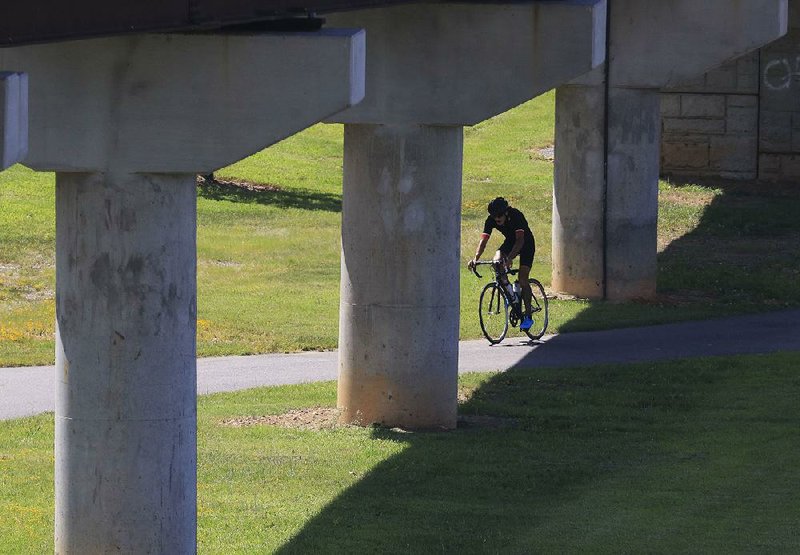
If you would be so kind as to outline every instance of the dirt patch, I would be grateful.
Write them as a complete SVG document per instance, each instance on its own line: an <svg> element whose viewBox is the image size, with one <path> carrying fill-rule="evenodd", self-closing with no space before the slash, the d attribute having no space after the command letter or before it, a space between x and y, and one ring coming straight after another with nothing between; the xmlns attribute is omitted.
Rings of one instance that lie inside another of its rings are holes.
<svg viewBox="0 0 800 555"><path fill-rule="evenodd" d="M535 147L528 149L531 159L536 159L550 161L554 161L555 155L554 150L554 146L550 145L542 148Z"/></svg>
<svg viewBox="0 0 800 555"><path fill-rule="evenodd" d="M241 180L232 180L218 179L211 176L206 176L198 175L197 180L197 185L208 186L228 187L253 192L273 192L282 190L279 186L272 184L257 183Z"/></svg>
<svg viewBox="0 0 800 555"><path fill-rule="evenodd" d="M249 416L226 419L220 422L221 426L237 428L256 426L270 426L283 428L320 431L347 427L351 425L339 424L340 409L325 407L311 407L313 408L294 409L281 414L271 415ZM517 427L520 422L516 419L485 415L459 415L457 422L458 429L481 429L496 430ZM474 389L460 388L458 393L459 401L466 400L474 393ZM413 431L400 428L385 428L394 433L413 433Z"/></svg>
<svg viewBox="0 0 800 555"><path fill-rule="evenodd" d="M233 261L216 259L217 260L204 260L199 262L198 265L208 266L223 267L238 268L243 266L243 263Z"/></svg>
<svg viewBox="0 0 800 555"><path fill-rule="evenodd" d="M475 388L469 387L459 386L457 396L457 400L459 404L465 403L469 401L472 397L475 392Z"/></svg>
<svg viewBox="0 0 800 555"><path fill-rule="evenodd" d="M273 415L253 416L242 417L223 420L221 424L228 427L243 427L261 425L308 430L316 430L333 429L341 426L338 422L340 412L338 408L322 407L311 407L313 408L294 409L282 414Z"/></svg>

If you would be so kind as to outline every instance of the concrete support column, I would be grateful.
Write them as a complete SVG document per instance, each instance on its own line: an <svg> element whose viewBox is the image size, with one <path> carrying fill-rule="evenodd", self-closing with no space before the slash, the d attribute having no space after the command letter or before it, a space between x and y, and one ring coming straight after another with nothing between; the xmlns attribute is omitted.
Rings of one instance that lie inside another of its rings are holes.
<svg viewBox="0 0 800 555"><path fill-rule="evenodd" d="M196 190L194 175L58 173L56 193L57 343L56 380L55 553L194 553L196 548L196 397L195 350L196 310Z"/></svg>
<svg viewBox="0 0 800 555"><path fill-rule="evenodd" d="M609 88L607 102L605 83L591 85L570 85L557 89L556 144L557 165L555 169L553 216L553 288L583 297L616 300L652 297L655 293L657 266L657 210L660 138L659 96L657 89L639 89Z"/></svg>
<svg viewBox="0 0 800 555"><path fill-rule="evenodd" d="M552 289L588 298L604 298L604 269L605 125L605 85L601 82L594 85L571 85L560 87L556 90L555 154L553 212L552 269ZM602 68L592 73L602 76Z"/></svg>
<svg viewBox="0 0 800 555"><path fill-rule="evenodd" d="M459 304L460 217L463 135L461 126L393 125L369 125L349 124L345 126L338 401L343 420L417 428L452 428L456 426Z"/></svg>
<svg viewBox="0 0 800 555"><path fill-rule="evenodd" d="M555 181L553 223L553 287L557 290L585 297L618 300L653 297L656 292L657 256L657 204L660 132L658 91L663 87L687 79L760 46L784 34L787 26L786 0L750 0L733 3L726 0L612 0L607 7L608 65L569 82L557 91Z"/></svg>
<svg viewBox="0 0 800 555"><path fill-rule="evenodd" d="M658 186L660 158L660 97L658 89L626 89L613 87L609 92L609 108L605 246L606 268L606 299L615 300L654 297L656 292L657 252Z"/></svg>

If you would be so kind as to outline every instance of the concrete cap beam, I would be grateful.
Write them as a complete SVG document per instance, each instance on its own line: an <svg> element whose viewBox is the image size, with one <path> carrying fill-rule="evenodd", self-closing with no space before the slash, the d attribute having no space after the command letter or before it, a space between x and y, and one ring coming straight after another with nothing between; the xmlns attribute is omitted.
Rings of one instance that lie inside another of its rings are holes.
<svg viewBox="0 0 800 555"><path fill-rule="evenodd" d="M365 27L368 37L367 78L366 97L362 103L331 118L330 122L377 124L471 125L501 113L596 67L605 60L605 0L558 0L550 2L503 4L418 4L333 14L326 16L331 25Z"/></svg>
<svg viewBox="0 0 800 555"><path fill-rule="evenodd" d="M610 71L610 82L612 86L631 88L660 88L676 84L696 76L779 38L787 32L788 16L788 0L782 0L635 0L613 0L610 9L611 24Z"/></svg>
<svg viewBox="0 0 800 555"><path fill-rule="evenodd" d="M30 151L25 164L35 169L71 172L115 171L189 173L213 171L256 152L360 101L364 94L365 34L359 29L331 29L314 33L243 35L204 34L200 35L139 35L14 48L0 50L0 67L19 67L30 74Z"/></svg>
<svg viewBox="0 0 800 555"><path fill-rule="evenodd" d="M27 154L28 146L28 77L25 73L5 72L0 72L0 171L24 159Z"/></svg>

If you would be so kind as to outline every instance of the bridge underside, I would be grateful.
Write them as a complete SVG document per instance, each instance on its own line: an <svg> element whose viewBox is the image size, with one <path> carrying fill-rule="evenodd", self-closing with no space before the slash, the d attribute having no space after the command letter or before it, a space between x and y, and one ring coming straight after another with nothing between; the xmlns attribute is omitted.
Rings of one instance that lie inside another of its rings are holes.
<svg viewBox="0 0 800 555"><path fill-rule="evenodd" d="M249 26L249 30L272 31L310 31L319 29L319 22L311 21L316 14L370 7L378 7L404 3L408 0L150 0L126 1L110 3L106 0L72 0L66 9L63 0L32 0L25 2L6 2L0 20L0 46L18 46L27 44L147 32L184 32L216 30L229 27L231 32L248 30L239 26Z"/></svg>

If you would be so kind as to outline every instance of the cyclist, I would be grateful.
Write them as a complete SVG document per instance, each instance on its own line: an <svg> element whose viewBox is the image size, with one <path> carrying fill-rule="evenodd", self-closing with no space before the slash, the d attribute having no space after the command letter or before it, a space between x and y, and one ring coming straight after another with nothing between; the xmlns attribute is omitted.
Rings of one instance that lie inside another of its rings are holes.
<svg viewBox="0 0 800 555"><path fill-rule="evenodd" d="M504 236L505 240L494 255L494 262L503 264L506 270L510 269L513 259L519 255L519 270L518 277L521 288L525 311L524 318L520 325L522 331L530 329L532 325L531 310L531 301L532 293L529 282L529 276L535 251L535 239L523 213L513 207L502 197L497 197L488 204L489 215L486 220L474 258L468 264L468 269L473 269L483 253L493 229L498 229Z"/></svg>

